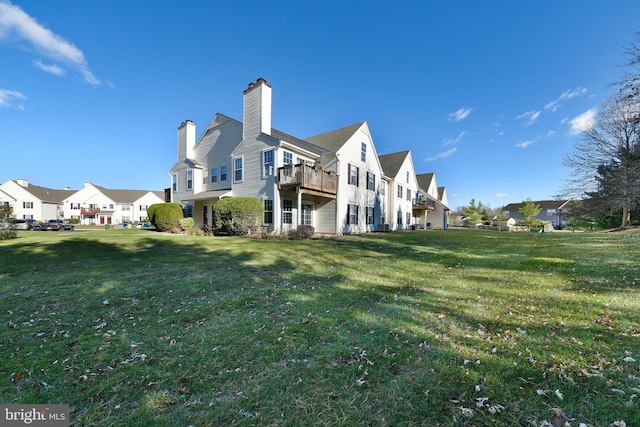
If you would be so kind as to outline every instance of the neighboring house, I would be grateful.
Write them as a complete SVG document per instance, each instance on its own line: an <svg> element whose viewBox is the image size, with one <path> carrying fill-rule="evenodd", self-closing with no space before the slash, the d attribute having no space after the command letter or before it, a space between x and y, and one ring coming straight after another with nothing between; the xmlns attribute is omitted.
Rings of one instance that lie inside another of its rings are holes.
<svg viewBox="0 0 640 427"><path fill-rule="evenodd" d="M410 229L414 225L419 225L419 218L414 215L413 207L416 203L418 188L418 184L412 159L411 152L407 150L401 152L383 155L382 154L379 158L385 174L389 181L389 186L390 190L388 195L387 202L390 214L390 230L396 230ZM419 213L420 209L414 212Z"/></svg>
<svg viewBox="0 0 640 427"><path fill-rule="evenodd" d="M414 208L414 213L416 213L417 221L421 228L440 229L447 229L449 225L449 211L445 187L438 187L435 175L435 173L418 174L416 178L419 186L418 196Z"/></svg>
<svg viewBox="0 0 640 427"><path fill-rule="evenodd" d="M13 217L17 219L34 219L40 221L63 218L62 200L72 194L75 191L70 189L58 190L34 185L23 179L10 180L0 185L0 202L11 207Z"/></svg>
<svg viewBox="0 0 640 427"><path fill-rule="evenodd" d="M303 224L313 226L317 233L338 234L379 230L379 224L386 222L385 201L386 184L370 132L365 122L309 138L299 139L271 127L271 87L264 79L259 79L244 91L243 104L243 123L217 113L197 142L193 122L186 120L178 129L178 160L170 170L171 182L171 201L183 204L186 216L193 216L196 225L210 224L213 205L223 197L255 197L262 201L264 209L263 226L267 232L285 232Z"/></svg>
<svg viewBox="0 0 640 427"><path fill-rule="evenodd" d="M94 225L117 224L135 222L142 222L147 219L147 207L153 204L164 203L164 193L144 190L112 190L86 182L84 187L70 195L62 201L65 218L76 218L84 225Z"/></svg>
<svg viewBox="0 0 640 427"><path fill-rule="evenodd" d="M566 226L566 220L563 215L566 208L570 200L560 200L556 201L552 200L545 200L541 201L534 201L533 203L537 205L540 210L540 212L536 219L546 222L550 222L555 228ZM520 221L526 219L519 214L519 210L523 203L511 203L502 208L503 215L507 218L511 218Z"/></svg>

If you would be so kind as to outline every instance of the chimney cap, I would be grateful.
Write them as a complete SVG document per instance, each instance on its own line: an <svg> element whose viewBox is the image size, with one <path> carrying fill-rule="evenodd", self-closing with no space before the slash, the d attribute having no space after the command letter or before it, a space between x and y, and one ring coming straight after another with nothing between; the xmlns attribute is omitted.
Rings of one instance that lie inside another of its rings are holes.
<svg viewBox="0 0 640 427"><path fill-rule="evenodd" d="M259 77L255 82L251 82L249 83L247 88L245 91L245 93L258 85L263 84L270 88L272 88L271 87L265 79L261 77Z"/></svg>

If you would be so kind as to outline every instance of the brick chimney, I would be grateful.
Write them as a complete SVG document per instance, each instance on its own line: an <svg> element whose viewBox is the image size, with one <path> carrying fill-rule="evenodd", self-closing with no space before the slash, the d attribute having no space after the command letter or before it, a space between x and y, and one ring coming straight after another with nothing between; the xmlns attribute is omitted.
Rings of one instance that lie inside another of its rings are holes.
<svg viewBox="0 0 640 427"><path fill-rule="evenodd" d="M255 83L250 83L244 92L243 115L243 138L256 137L261 133L270 135L271 129L271 111L272 89L270 85L262 78L258 78Z"/></svg>
<svg viewBox="0 0 640 427"><path fill-rule="evenodd" d="M182 122L178 129L178 161L182 161L186 159L194 159L194 148L196 141L196 128L194 123L190 120L185 120L187 121Z"/></svg>

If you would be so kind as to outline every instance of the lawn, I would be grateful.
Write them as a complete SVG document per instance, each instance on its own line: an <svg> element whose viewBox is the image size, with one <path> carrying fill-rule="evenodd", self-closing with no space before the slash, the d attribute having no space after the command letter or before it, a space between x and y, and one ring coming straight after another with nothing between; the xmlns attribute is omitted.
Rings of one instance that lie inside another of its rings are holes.
<svg viewBox="0 0 640 427"><path fill-rule="evenodd" d="M425 426L559 426L565 416L573 426L640 425L640 233L505 233L459 230L371 234L310 241L284 241L171 235L135 230L70 232L20 232L17 239L0 242L0 403L60 403L70 405L72 426L328 425Z"/></svg>

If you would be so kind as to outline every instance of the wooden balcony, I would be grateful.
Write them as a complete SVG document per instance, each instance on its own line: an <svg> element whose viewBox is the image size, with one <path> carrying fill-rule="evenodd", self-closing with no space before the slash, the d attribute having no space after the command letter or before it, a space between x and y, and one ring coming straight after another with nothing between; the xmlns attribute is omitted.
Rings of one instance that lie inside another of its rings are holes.
<svg viewBox="0 0 640 427"><path fill-rule="evenodd" d="M425 210L434 211L436 206L436 202L434 200L427 198L417 198L419 199L414 199L413 204L413 210Z"/></svg>
<svg viewBox="0 0 640 427"><path fill-rule="evenodd" d="M312 194L332 198L336 198L338 185L338 177L335 173L326 171L304 164L288 165L284 167L278 168L278 183L279 189L293 189L302 193Z"/></svg>
<svg viewBox="0 0 640 427"><path fill-rule="evenodd" d="M81 215L88 216L94 216L100 213L101 209L99 208L81 208Z"/></svg>

